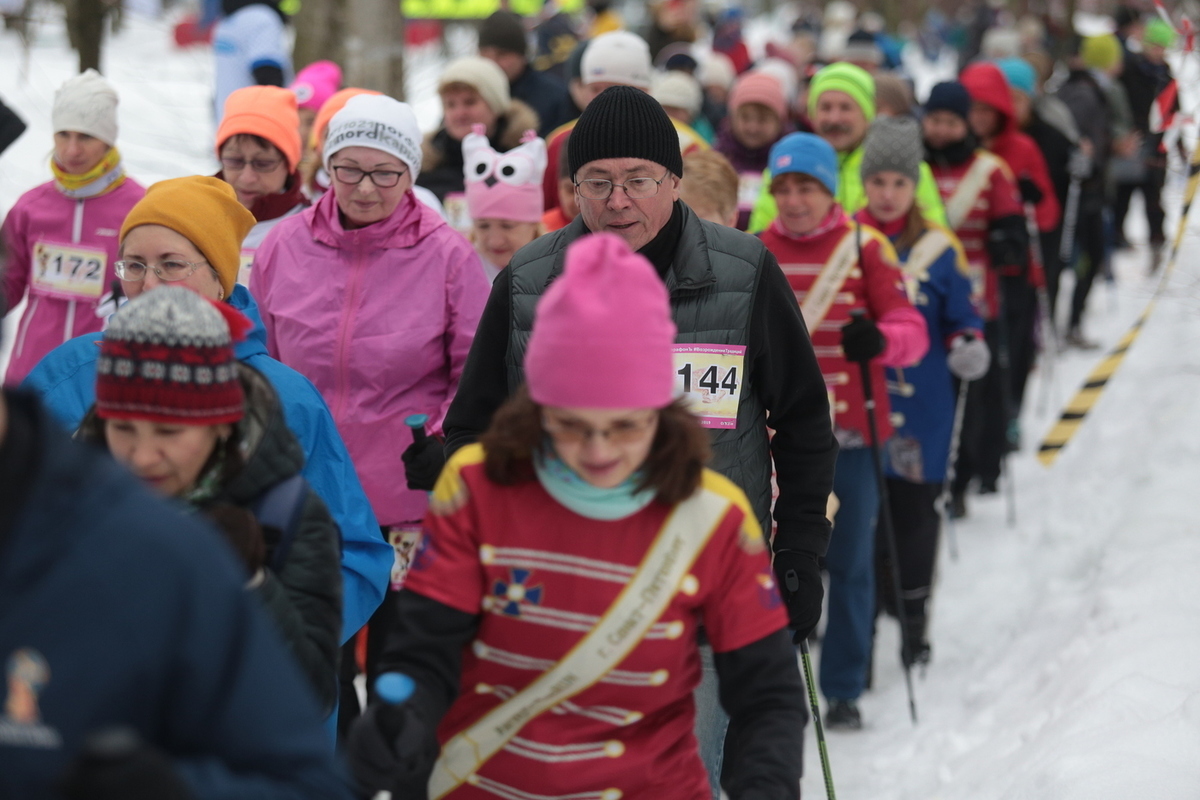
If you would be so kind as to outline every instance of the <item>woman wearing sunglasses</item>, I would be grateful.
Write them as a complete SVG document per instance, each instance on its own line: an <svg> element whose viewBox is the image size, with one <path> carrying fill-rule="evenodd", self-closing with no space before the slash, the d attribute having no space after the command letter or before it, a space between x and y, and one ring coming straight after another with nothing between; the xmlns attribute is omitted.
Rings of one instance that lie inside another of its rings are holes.
<svg viewBox="0 0 1200 800"><path fill-rule="evenodd" d="M404 420L413 414L428 414L427 434L437 434L455 391L490 287L470 244L413 195L412 185L421 167L421 136L412 108L382 95L353 96L329 123L323 155L333 188L305 212L280 222L257 251L250 286L262 312L271 354L311 379L327 400L378 518L393 544L412 538L428 503L425 491L408 488L396 469L405 450L410 485L432 485L442 461L440 443L433 435L410 448L415 436Z"/></svg>
<svg viewBox="0 0 1200 800"><path fill-rule="evenodd" d="M296 96L292 91L276 86L254 86L236 90L229 95L217 133L216 146L222 169L216 176L234 187L239 202L254 215L256 223L242 243L242 256L238 282L247 286L255 252L269 231L284 218L298 213L309 205L299 168L302 152Z"/></svg>
<svg viewBox="0 0 1200 800"><path fill-rule="evenodd" d="M798 798L805 711L797 663L762 533L741 489L703 466L709 455L708 436L676 393L675 334L666 289L649 262L616 236L601 233L581 239L567 251L565 269L537 306L524 366L526 383L496 414L481 442L456 452L437 483L414 568L397 600L397 618L382 665L412 678L417 688L407 705L372 707L351 734L349 756L363 796L385 789L400 797L441 797L681 798L705 800L713 796L693 731L695 690L702 672L696 631L702 624L714 649L722 702L731 718L722 785L731 798Z"/></svg>

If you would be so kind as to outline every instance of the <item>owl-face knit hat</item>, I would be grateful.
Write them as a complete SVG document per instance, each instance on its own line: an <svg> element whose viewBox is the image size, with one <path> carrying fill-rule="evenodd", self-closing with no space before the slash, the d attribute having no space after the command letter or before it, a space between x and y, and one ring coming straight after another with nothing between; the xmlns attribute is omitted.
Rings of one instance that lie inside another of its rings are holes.
<svg viewBox="0 0 1200 800"><path fill-rule="evenodd" d="M112 317L101 342L96 381L96 412L101 419L133 419L201 426L238 422L244 415L245 399L233 346L253 326L245 316L225 303L214 303L182 286L162 286L132 299Z"/></svg>
<svg viewBox="0 0 1200 800"><path fill-rule="evenodd" d="M647 259L631 251L627 243L615 234L599 233L578 239L567 249L563 274L549 287L537 305L524 364L531 399L542 405L575 408L633 409L666 407L674 398L675 372L673 351L676 328L672 320L667 288Z"/></svg>
<svg viewBox="0 0 1200 800"><path fill-rule="evenodd" d="M600 93L585 109L571 133L569 148L569 163L572 177L586 164L597 160L619 158L645 159L663 166L673 174L682 177L683 163L678 134L662 106L644 91L628 86L613 86Z"/></svg>
<svg viewBox="0 0 1200 800"><path fill-rule="evenodd" d="M118 96L112 86L94 69L88 69L83 73L67 80L55 93L52 115L53 132L73 131L93 136L111 146L115 146L118 133L117 114Z"/></svg>
<svg viewBox="0 0 1200 800"><path fill-rule="evenodd" d="M908 117L880 117L873 122L866 135L860 173L864 181L876 173L890 171L905 175L915 183L919 181L920 169L925 153L921 132L916 121Z"/></svg>
<svg viewBox="0 0 1200 800"><path fill-rule="evenodd" d="M473 132L463 139L465 193L469 214L473 220L494 219L533 223L540 223L544 210L543 176L547 165L546 143L532 131L527 131L519 146L503 153L496 152L491 146L482 125L476 125Z"/></svg>

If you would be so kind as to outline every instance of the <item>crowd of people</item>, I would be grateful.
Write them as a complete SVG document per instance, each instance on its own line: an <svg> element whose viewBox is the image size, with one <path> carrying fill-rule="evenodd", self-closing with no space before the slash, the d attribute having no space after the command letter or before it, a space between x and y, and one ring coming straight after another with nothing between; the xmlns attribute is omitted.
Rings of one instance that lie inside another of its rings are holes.
<svg viewBox="0 0 1200 800"><path fill-rule="evenodd" d="M115 86L92 69L65 82L54 97L51 180L26 192L6 214L2 239L6 309L20 310L0 418L0 654L9 676L0 727L0 794L95 798L556 796L798 798L808 708L795 645L818 641L827 728L859 730L881 616L900 620L903 669L931 663L931 593L943 519L966 516L969 493L997 493L1020 437L1019 420L1030 373L1061 349L1094 350L1084 331L1090 289L1121 247L1132 193L1142 192L1153 254L1164 245L1162 198L1175 93L1165 54L1176 42L1171 25L1122 8L1110 34L1075 37L1064 62L1051 58L1045 27L1000 19L957 75L919 98L875 15L799 15L789 37L752 52L736 7L706 19L694 1L656 2L645 37L628 29L609 2L591 1L583 26L498 11L479 25L478 53L447 62L437 81L441 120L424 132L408 103L344 83L338 64L317 61L293 75L276 4L225 1L220 22L214 173L140 185L121 163ZM1065 273L1074 275L1065 321L1057 307Z"/></svg>

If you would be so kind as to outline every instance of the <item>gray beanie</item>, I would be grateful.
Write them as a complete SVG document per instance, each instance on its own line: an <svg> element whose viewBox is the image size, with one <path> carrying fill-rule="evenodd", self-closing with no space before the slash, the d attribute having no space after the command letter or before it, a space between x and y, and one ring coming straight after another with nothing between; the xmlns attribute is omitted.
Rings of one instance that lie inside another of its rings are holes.
<svg viewBox="0 0 1200 800"><path fill-rule="evenodd" d="M909 177L914 183L919 182L920 166L924 159L925 152L920 128L914 119L907 117L880 117L873 122L866 136L860 173L863 180L878 172L893 171Z"/></svg>

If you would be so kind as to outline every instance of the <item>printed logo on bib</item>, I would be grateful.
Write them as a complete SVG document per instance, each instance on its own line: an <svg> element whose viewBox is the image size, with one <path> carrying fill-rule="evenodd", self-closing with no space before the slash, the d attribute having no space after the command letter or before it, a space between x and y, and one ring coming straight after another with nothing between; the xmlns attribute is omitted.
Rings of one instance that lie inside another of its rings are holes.
<svg viewBox="0 0 1200 800"><path fill-rule="evenodd" d="M108 255L105 251L71 245L64 245L40 241L34 246L32 272L32 291L42 295L70 300L97 300L103 294Z"/></svg>
<svg viewBox="0 0 1200 800"><path fill-rule="evenodd" d="M465 235L472 228L472 221L466 201L466 195L462 193L448 193L443 200L443 208L448 224L454 229Z"/></svg>
<svg viewBox="0 0 1200 800"><path fill-rule="evenodd" d="M243 249L240 253L239 269L237 283L248 288L252 266L254 261L255 251L248 249Z"/></svg>
<svg viewBox="0 0 1200 800"><path fill-rule="evenodd" d="M699 416L702 426L709 428L734 429L737 425L737 415L744 376L744 362L746 347L729 345L691 344L679 344L674 346L677 395L688 400L692 412Z"/></svg>
<svg viewBox="0 0 1200 800"><path fill-rule="evenodd" d="M394 550L394 561L391 573L390 585L391 591L399 591L403 586L418 549L422 541L422 528L419 524L392 526L388 531L388 539Z"/></svg>
<svg viewBox="0 0 1200 800"><path fill-rule="evenodd" d="M747 172L739 174L738 199L738 206L740 210L748 210L753 208L758 198L761 189L763 178L763 172Z"/></svg>

